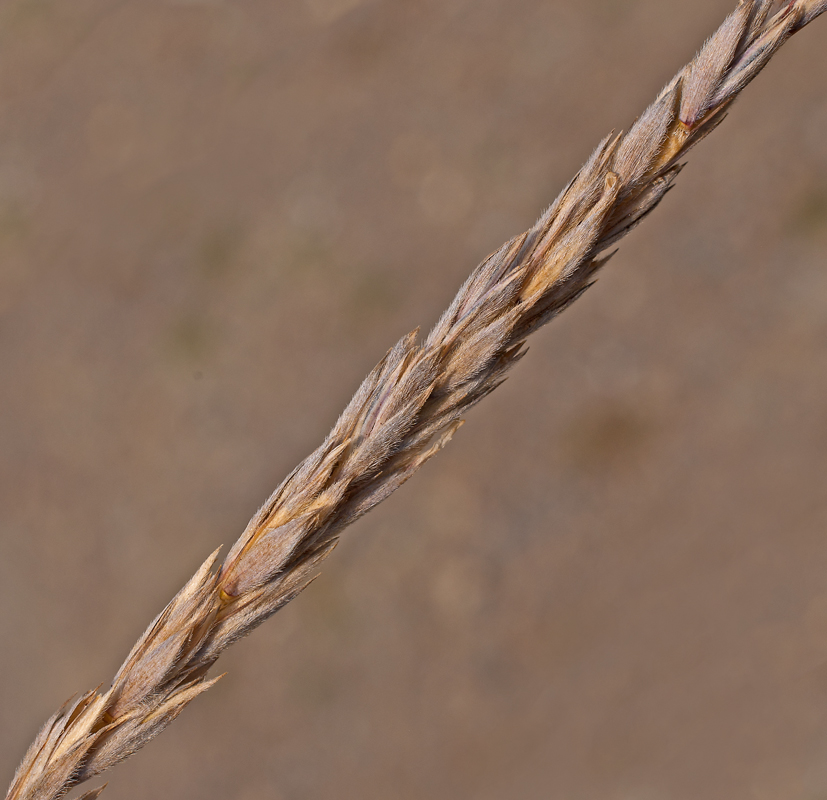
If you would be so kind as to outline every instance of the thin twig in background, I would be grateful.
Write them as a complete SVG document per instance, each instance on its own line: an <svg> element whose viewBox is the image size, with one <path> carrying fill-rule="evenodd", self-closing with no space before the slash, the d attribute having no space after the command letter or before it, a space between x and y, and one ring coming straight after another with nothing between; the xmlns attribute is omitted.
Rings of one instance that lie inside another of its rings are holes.
<svg viewBox="0 0 827 800"><path fill-rule="evenodd" d="M43 727L14 777L6 800L51 800L123 760L159 733L187 704L216 681L206 675L222 651L295 597L315 575L318 564L334 547L342 530L393 492L451 439L466 411L496 387L522 355L525 339L580 296L609 256L601 256L659 203L679 174L685 153L721 123L730 104L790 36L827 10L827 0L743 0L696 57L667 86L626 135L608 137L532 229L506 243L473 272L428 338L420 345L416 331L399 341L366 379L323 444L291 473L255 516L217 571L215 552L140 638L106 692L92 691L64 705ZM101 791L84 794L87 800Z"/></svg>

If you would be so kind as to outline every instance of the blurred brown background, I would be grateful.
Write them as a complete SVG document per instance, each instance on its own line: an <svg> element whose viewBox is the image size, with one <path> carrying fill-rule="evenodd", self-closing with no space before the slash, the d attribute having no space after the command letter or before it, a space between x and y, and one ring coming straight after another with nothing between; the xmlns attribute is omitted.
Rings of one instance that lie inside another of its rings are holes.
<svg viewBox="0 0 827 800"><path fill-rule="evenodd" d="M216 545L231 543L272 487L319 442L365 373L402 333L433 323L469 270L501 241L527 227L608 131L628 124L732 8L735 0L268 0L207 1L3 0L0 10L0 769L6 782L40 724L69 694L108 681L140 631ZM110 775L109 800L148 798L320 799L825 800L827 785L827 21L820 20L784 48L718 132L693 154L674 194L628 241L592 292L532 342L531 352L506 385L476 410L448 450L348 534L312 589L221 660L228 675L158 740Z"/></svg>

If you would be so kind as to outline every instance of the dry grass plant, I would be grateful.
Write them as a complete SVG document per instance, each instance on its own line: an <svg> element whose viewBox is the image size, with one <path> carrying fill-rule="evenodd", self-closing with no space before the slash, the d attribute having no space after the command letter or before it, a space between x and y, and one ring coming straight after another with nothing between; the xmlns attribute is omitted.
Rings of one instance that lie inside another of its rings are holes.
<svg viewBox="0 0 827 800"><path fill-rule="evenodd" d="M415 331L399 341L365 380L322 445L288 476L259 510L217 570L218 552L213 554L142 635L106 692L93 690L67 702L44 725L15 774L6 800L52 800L124 760L163 730L189 702L217 682L207 674L223 650L292 600L315 577L319 563L333 550L343 529L386 498L450 440L468 409L496 388L523 354L525 339L579 297L611 255L602 255L658 205L679 174L685 154L722 122L731 103L791 36L827 10L827 0L742 0L692 62L682 69L625 135L612 135L602 141L582 169L531 229L506 243L472 273L434 329L421 344ZM102 788L84 794L82 800L97 797Z"/></svg>

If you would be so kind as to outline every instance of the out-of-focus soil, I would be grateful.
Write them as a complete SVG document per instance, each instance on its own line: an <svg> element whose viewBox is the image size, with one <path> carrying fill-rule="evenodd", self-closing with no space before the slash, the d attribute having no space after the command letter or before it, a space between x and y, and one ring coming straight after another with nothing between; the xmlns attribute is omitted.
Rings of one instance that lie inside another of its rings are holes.
<svg viewBox="0 0 827 800"><path fill-rule="evenodd" d="M138 633L215 546L232 542L263 498L319 441L365 373L402 333L433 323L469 270L501 241L527 227L610 129L625 127L735 4L732 0L306 0L215 2L6 0L0 7L0 769L6 780L47 714L74 692L107 682ZM626 243L594 289L532 342L530 353L503 387L472 413L451 446L390 500L352 528L311 589L221 660L229 674L156 741L111 774L106 797L259 800L564 798L568 800L820 800L827 796L827 23L820 20L784 48L717 133L692 154L676 190Z"/></svg>

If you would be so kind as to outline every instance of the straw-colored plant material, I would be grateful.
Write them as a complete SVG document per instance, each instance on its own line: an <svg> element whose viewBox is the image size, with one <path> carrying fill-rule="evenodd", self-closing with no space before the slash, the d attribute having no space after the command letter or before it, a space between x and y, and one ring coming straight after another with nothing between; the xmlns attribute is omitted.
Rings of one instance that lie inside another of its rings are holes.
<svg viewBox="0 0 827 800"><path fill-rule="evenodd" d="M506 243L475 270L423 344L414 332L398 342L365 380L323 444L291 473L255 516L217 571L215 552L140 638L106 692L92 691L68 702L44 725L14 777L6 800L51 800L126 758L164 729L190 701L214 684L206 675L222 651L295 597L315 575L318 564L333 549L342 530L393 492L451 439L466 411L496 387L522 355L524 340L581 295L607 259L600 256L653 210L673 184L687 151L719 125L732 102L790 36L827 10L827 0L796 0L779 5L775 0L743 0L698 54L668 85L626 135L608 137L532 229Z"/></svg>

